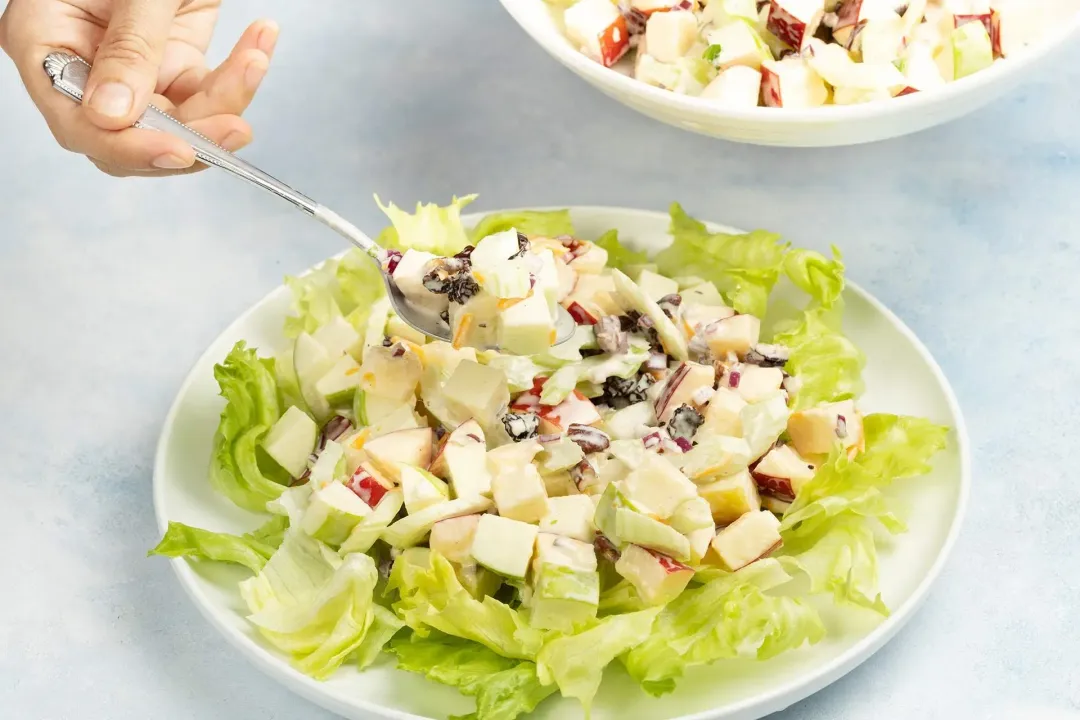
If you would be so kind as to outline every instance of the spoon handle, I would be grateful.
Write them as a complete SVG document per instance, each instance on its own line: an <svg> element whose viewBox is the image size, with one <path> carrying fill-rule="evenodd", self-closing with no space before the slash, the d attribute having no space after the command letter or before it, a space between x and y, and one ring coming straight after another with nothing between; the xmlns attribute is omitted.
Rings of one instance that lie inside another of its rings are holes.
<svg viewBox="0 0 1080 720"><path fill-rule="evenodd" d="M358 228L331 210L228 151L160 109L150 105L134 126L168 133L183 140L192 146L197 158L204 163L224 170L285 200L314 217L377 259L380 248ZM52 52L44 60L44 69L51 79L55 89L77 102L82 102L91 67L85 60L73 54L62 52Z"/></svg>

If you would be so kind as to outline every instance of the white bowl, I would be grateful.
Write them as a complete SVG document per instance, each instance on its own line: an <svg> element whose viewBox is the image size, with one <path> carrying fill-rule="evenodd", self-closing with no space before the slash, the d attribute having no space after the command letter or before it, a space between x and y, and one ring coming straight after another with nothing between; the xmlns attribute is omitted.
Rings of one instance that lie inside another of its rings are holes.
<svg viewBox="0 0 1080 720"><path fill-rule="evenodd" d="M502 4L523 29L555 59L608 96L654 119L702 134L733 141L762 145L809 147L853 145L905 135L948 122L985 105L1018 85L1043 59L1075 35L1080 25L1080 0L1029 0L1054 4L1067 19L1049 31L1047 37L1021 55L998 61L990 68L936 90L867 104L795 110L771 108L724 109L710 105L706 100L665 91L637 81L618 70L606 68L580 53L567 39L545 0L501 0Z"/></svg>
<svg viewBox="0 0 1080 720"><path fill-rule="evenodd" d="M850 284L846 291L845 333L867 353L866 392L859 405L868 410L918 415L952 427L948 448L935 458L931 476L895 485L899 504L905 508L910 530L880 548L881 591L893 614L886 619L847 627L812 647L802 648L765 662L724 662L690 671L674 693L658 699L647 696L618 667L609 668L591 714L595 720L655 720L660 717L693 720L751 720L782 709L832 683L870 657L902 627L926 597L958 536L970 486L969 443L961 413L949 384L927 350L900 320L864 291ZM185 380L166 419L159 442L153 477L155 514L162 533L171 519L211 530L241 533L266 519L239 509L212 490L207 477L212 440L222 406L212 369L241 338L268 355L283 347L282 321L289 308L289 290L281 286L244 313L209 346ZM319 682L295 670L284 656L269 647L247 621L237 584L247 573L229 565L170 560L185 591L208 621L252 663L289 689L332 711L355 720L440 718L470 712L472 702L451 689L396 669L385 659L360 674L352 664L341 668L327 682ZM595 237L615 227L621 240L640 249L657 250L669 242L666 214L623 209L571 208L574 225L583 237ZM575 701L554 698L543 703L533 717L549 720L579 720L583 713ZM825 600L824 619L831 629L839 613ZM474 224L478 214L465 219Z"/></svg>

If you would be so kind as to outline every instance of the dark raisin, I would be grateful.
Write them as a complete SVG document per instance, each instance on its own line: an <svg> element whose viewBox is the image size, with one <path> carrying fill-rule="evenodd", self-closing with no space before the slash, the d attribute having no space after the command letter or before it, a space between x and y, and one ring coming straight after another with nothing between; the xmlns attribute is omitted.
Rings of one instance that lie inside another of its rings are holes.
<svg viewBox="0 0 1080 720"><path fill-rule="evenodd" d="M535 413L520 413L508 412L502 418L502 422L507 433L513 441L520 442L538 436L539 418Z"/></svg>
<svg viewBox="0 0 1080 720"><path fill-rule="evenodd" d="M681 296L676 293L672 293L661 298L658 302L658 304L662 311L670 318L674 318L681 304L682 300Z"/></svg>
<svg viewBox="0 0 1080 720"><path fill-rule="evenodd" d="M673 413L667 427L668 433L679 445L685 451L689 449L690 443L697 431L704 422L703 416L694 408L688 405L681 405Z"/></svg>
<svg viewBox="0 0 1080 720"><path fill-rule="evenodd" d="M652 376L645 374L632 378L626 378L610 377L605 380L603 387L604 391L601 397L601 401L614 409L620 409L629 405L644 401L646 397L646 392L653 382Z"/></svg>
<svg viewBox="0 0 1080 720"><path fill-rule="evenodd" d="M473 245L466 245L462 250L453 256L454 258L466 261L471 261L471 255L474 250L475 249Z"/></svg>
<svg viewBox="0 0 1080 720"><path fill-rule="evenodd" d="M385 347L390 347L394 344L390 336L384 336L384 338L382 342L382 346Z"/></svg>
<svg viewBox="0 0 1080 720"><path fill-rule="evenodd" d="M471 274L463 274L452 284L447 294L450 301L459 304L463 304L480 292L480 288L478 284Z"/></svg>
<svg viewBox="0 0 1080 720"><path fill-rule="evenodd" d="M758 344L749 350L745 357L745 362L767 368L774 367L783 367L788 361L790 354L789 349L783 345L767 344Z"/></svg>

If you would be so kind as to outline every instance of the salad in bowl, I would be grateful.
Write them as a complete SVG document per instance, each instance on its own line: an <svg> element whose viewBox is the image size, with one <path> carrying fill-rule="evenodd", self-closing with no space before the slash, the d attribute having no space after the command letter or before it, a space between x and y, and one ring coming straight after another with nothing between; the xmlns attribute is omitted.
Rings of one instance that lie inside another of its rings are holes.
<svg viewBox="0 0 1080 720"><path fill-rule="evenodd" d="M791 247L771 233L715 234L673 204L670 246L651 256L622 246L615 230L593 238L578 237L566 211L528 211L490 215L466 229L459 215L470 196L445 207L385 208L393 223L378 240L401 254L426 253L415 291L441 296L445 284L423 281L448 258L464 259L440 280L488 287L468 298L424 299L450 316L468 314L472 297L495 296L496 313L480 314L449 342L428 341L391 314L376 267L354 251L290 281L295 313L286 320L287 347L267 357L239 342L214 370L225 403L210 457L209 484L232 503L265 516L264 523L238 536L172 522L152 554L239 565L251 571L238 590L249 624L299 671L324 680L346 663L365 669L381 659L472 696L480 720L503 720L525 715L555 693L578 700L588 712L607 666L619 663L647 694L671 694L689 668L727 659L764 660L823 640L822 600L883 615L889 612L878 587L877 538L905 527L884 491L895 480L925 474L950 431L925 419L861 411L863 355L842 333L844 267L840 258ZM566 309L578 323L573 339L553 347L540 327L553 302ZM472 322L524 341L516 355L471 342ZM533 321L520 323L507 310L539 297Z"/></svg>

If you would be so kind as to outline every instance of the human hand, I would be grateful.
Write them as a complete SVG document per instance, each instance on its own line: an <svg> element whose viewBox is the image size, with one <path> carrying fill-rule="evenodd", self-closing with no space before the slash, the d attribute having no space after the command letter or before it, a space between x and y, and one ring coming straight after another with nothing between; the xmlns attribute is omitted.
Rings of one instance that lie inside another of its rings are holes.
<svg viewBox="0 0 1080 720"><path fill-rule="evenodd" d="M216 70L207 68L204 55L217 18L220 0L10 0L0 20L0 47L14 60L29 94L44 117L58 143L67 150L87 156L99 169L113 176L156 176L192 172L206 167L196 163L193 149L181 140L163 132L130 127L151 103L230 151L242 148L252 140L251 126L240 116L250 103L267 70L278 35L277 25L269 21L256 21L242 35L228 58ZM82 105L78 105L54 90L42 68L47 53L67 49L93 64Z"/></svg>

